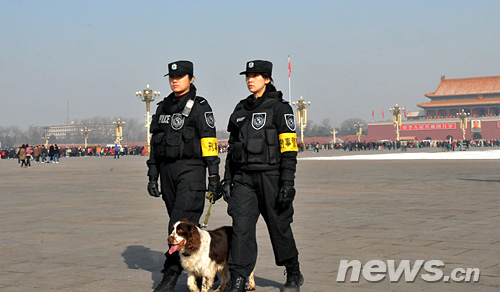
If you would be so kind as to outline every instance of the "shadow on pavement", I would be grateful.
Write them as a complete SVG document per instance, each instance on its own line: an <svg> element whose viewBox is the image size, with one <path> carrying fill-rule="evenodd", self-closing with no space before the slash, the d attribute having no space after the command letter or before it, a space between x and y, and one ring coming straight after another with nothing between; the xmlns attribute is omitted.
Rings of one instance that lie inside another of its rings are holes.
<svg viewBox="0 0 500 292"><path fill-rule="evenodd" d="M271 287L280 288L280 291L282 291L281 289L283 286L284 281L285 283L285 278L283 278L283 283L281 283L271 280L264 278L260 278L262 277L255 276L255 280L256 286L261 287ZM257 265L255 273L258 274L258 267Z"/></svg>
<svg viewBox="0 0 500 292"><path fill-rule="evenodd" d="M460 178L459 180L471 181L486 182L500 182L500 180L483 179L472 179Z"/></svg>
<svg viewBox="0 0 500 292"><path fill-rule="evenodd" d="M151 277L153 282L153 288L161 281L162 277L161 271L165 260L165 256L163 252L156 251L152 251L150 248L138 245L131 245L133 246L128 246L122 254L124 261L127 265L129 269L140 269L148 271L152 273Z"/></svg>

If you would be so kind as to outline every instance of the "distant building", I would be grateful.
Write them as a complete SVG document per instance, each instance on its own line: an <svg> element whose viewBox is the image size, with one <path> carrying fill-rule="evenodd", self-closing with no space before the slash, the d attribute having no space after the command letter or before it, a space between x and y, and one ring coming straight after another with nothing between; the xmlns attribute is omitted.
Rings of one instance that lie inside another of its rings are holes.
<svg viewBox="0 0 500 292"><path fill-rule="evenodd" d="M55 136L58 140L65 139L76 136L81 136L84 129L86 127L91 131L91 135L114 136L116 126L112 124L85 124L69 123L71 124L56 125L44 127L44 133L45 137Z"/></svg>
<svg viewBox="0 0 500 292"><path fill-rule="evenodd" d="M462 140L462 131L459 125L460 120L457 115L462 109L469 114L466 135L466 139L500 139L500 76L453 79L447 79L442 75L441 81L435 92L425 94L431 101L416 105L424 110L417 112L408 112L401 128L400 135L402 139L431 140L445 140L451 138L458 140ZM369 122L368 127L368 135L371 140L392 140L396 138L395 130L392 121Z"/></svg>

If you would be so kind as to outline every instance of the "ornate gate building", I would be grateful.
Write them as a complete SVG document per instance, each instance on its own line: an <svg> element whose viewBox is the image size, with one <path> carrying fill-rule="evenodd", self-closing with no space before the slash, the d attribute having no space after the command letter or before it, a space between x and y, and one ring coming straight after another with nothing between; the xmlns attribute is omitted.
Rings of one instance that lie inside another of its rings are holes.
<svg viewBox="0 0 500 292"><path fill-rule="evenodd" d="M457 140L462 140L462 130L460 126L459 113L463 111L467 116L467 128L465 134L466 139L500 139L500 76L453 79L447 79L442 75L441 81L435 92L425 94L431 101L416 105L424 110L417 112L409 112L401 127L400 134L402 139L431 140L446 140L451 138ZM368 123L368 135L371 140L395 140L396 135L392 121L381 121Z"/></svg>

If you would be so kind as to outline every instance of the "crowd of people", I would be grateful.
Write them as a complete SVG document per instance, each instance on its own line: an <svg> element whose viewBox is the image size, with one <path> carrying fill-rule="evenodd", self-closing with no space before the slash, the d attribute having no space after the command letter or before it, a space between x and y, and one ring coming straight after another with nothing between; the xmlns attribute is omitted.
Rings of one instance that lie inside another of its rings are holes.
<svg viewBox="0 0 500 292"><path fill-rule="evenodd" d="M469 149L472 147L500 147L500 139L496 139L474 140L471 139L462 141L448 140L435 140L413 141L386 141L368 142L364 141L360 142L354 142L330 143L321 144L317 142L307 143L308 144L298 143L299 152L308 151L318 152L321 150L334 150L355 151L378 150L406 150L409 148L440 148L444 150L449 150L453 151L457 148L461 147L461 149Z"/></svg>
<svg viewBox="0 0 500 292"><path fill-rule="evenodd" d="M62 157L99 157L112 156L115 158L119 158L119 156L136 155L144 155L146 151L145 146L140 146L130 147L117 145L109 146L98 146L100 145L85 147L60 147L56 144L50 143L47 147L43 145L30 146L29 144L24 144L17 148L15 147L11 147L7 149L0 149L0 155L1 159L18 159L22 167L31 167L31 162L36 163L59 163L59 159Z"/></svg>
<svg viewBox="0 0 500 292"><path fill-rule="evenodd" d="M1 158L17 158L22 167L31 167L31 160L34 163L59 163L60 153L60 149L57 144L53 144L51 143L48 148L43 145L39 145L32 147L28 144L22 144L17 150L17 151L12 148L8 151L4 150L1 150Z"/></svg>
<svg viewBox="0 0 500 292"><path fill-rule="evenodd" d="M70 157L80 157L84 156L97 157L113 156L115 158L120 156L135 155L144 155L146 152L146 148L143 146L136 146L132 147L116 145L109 145L105 146L95 145L97 146L83 147L70 147L65 149L65 156Z"/></svg>

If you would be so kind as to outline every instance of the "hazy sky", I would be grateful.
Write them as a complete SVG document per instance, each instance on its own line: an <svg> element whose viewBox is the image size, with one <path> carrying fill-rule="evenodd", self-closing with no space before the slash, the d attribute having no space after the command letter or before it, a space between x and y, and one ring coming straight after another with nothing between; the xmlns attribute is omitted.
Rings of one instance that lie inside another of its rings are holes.
<svg viewBox="0 0 500 292"><path fill-rule="evenodd" d="M397 103L417 111L417 103L428 101L424 94L435 91L443 74L448 78L458 78L500 75L500 1L234 1L104 1L22 1L0 0L0 126L16 125L24 129L31 125L42 126L66 123L68 101L70 120L102 116L144 119L145 104L136 98L135 92L145 89L146 83L166 97L170 92L167 78L163 78L169 62L185 58L194 62L198 94L207 98L214 109L218 130L225 129L229 115L238 101L248 95L244 80L238 73L244 70L246 61L254 59L265 59L274 62L273 78L277 87L288 100L288 72L287 55L291 56L291 85L292 101L303 97L312 103L308 112L309 119L319 123L327 117L336 127L345 119L355 117L371 121L373 108L378 121L383 107L388 114L388 109Z"/></svg>

